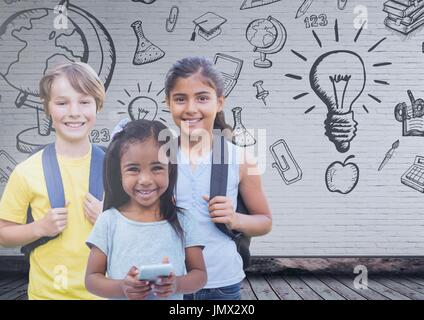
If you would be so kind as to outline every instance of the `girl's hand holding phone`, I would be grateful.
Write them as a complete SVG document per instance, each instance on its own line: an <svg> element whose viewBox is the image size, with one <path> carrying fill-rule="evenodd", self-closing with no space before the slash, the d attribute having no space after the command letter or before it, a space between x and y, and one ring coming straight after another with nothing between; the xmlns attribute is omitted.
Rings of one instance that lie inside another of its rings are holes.
<svg viewBox="0 0 424 320"><path fill-rule="evenodd" d="M177 287L176 278L175 274L171 272L171 274L167 277L161 277L151 286L153 291L154 295L160 298L165 298L172 295L177 292Z"/></svg>
<svg viewBox="0 0 424 320"><path fill-rule="evenodd" d="M148 281L138 279L138 275L139 271L134 265L128 272L125 278L122 282L122 290L125 296L130 300L144 300L147 296L151 290L150 285Z"/></svg>
<svg viewBox="0 0 424 320"><path fill-rule="evenodd" d="M204 200L208 201L208 207L210 215L212 219L212 222L217 223L222 223L227 225L231 230L235 229L238 224L238 215L235 211L232 202L231 198L224 196L216 196L211 199L210 200L208 195L204 195L203 198Z"/></svg>
<svg viewBox="0 0 424 320"><path fill-rule="evenodd" d="M151 285L151 287L155 296L161 298L165 298L177 292L177 288L176 277L173 271L166 277L159 277L159 278L155 283ZM166 256L164 256L162 260L163 265L164 264L168 264L170 259Z"/></svg>

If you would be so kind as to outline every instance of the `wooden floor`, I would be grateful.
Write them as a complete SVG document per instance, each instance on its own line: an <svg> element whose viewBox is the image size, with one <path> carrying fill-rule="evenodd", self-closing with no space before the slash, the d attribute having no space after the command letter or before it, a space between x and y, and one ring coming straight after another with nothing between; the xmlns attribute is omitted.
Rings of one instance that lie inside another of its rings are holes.
<svg viewBox="0 0 424 320"><path fill-rule="evenodd" d="M395 274L382 274L370 275L368 281L368 289L357 289L354 285L354 279L357 275L300 272L301 273L263 275L255 274L248 274L246 279L242 282L242 298L248 300L424 300L424 276Z"/></svg>
<svg viewBox="0 0 424 320"><path fill-rule="evenodd" d="M392 274L382 274L370 275L368 281L368 289L356 289L354 285L354 277L357 275L346 275L302 272L292 273L268 274L248 274L246 279L242 282L242 299L247 300L424 300L424 275ZM24 275L3 275L0 275L0 300L23 300L27 299L27 277Z"/></svg>
<svg viewBox="0 0 424 320"><path fill-rule="evenodd" d="M28 278L26 274L0 274L0 300L27 300L27 294Z"/></svg>

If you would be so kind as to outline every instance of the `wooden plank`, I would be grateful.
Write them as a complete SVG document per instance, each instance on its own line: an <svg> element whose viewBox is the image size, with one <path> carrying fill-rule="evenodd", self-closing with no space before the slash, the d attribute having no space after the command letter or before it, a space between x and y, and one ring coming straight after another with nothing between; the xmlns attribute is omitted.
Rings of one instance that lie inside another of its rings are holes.
<svg viewBox="0 0 424 320"><path fill-rule="evenodd" d="M329 275L323 274L314 274L318 279L324 283L333 290L348 300L367 300L365 297L351 289L349 287L335 279Z"/></svg>
<svg viewBox="0 0 424 320"><path fill-rule="evenodd" d="M23 277L14 276L13 278L5 279L4 280L1 284L0 287L0 295L1 295L6 292L11 290L10 288L12 287L13 290L13 284L21 279L23 279Z"/></svg>
<svg viewBox="0 0 424 320"><path fill-rule="evenodd" d="M303 300L322 300L322 297L312 290L311 288L295 275L284 275L283 278L296 292Z"/></svg>
<svg viewBox="0 0 424 320"><path fill-rule="evenodd" d="M411 299L404 295L390 288L375 281L371 278L369 276L368 281L368 285L369 287L383 295L392 300L411 300Z"/></svg>
<svg viewBox="0 0 424 320"><path fill-rule="evenodd" d="M404 285L410 288L419 292L424 293L424 285L421 285L413 281L412 281L405 277L401 276L396 276L395 278L391 278L391 279Z"/></svg>
<svg viewBox="0 0 424 320"><path fill-rule="evenodd" d="M343 275L333 275L334 278L352 290L369 300L388 300L388 298L377 292L376 292L370 288L364 289L359 289L355 288L353 279L351 277Z"/></svg>
<svg viewBox="0 0 424 320"><path fill-rule="evenodd" d="M325 300L345 300L345 298L341 296L326 285L314 276L311 274L306 274L304 275L299 275L300 279L304 281L310 288L316 292Z"/></svg>
<svg viewBox="0 0 424 320"><path fill-rule="evenodd" d="M26 294L28 287L28 283L24 283L5 294L1 296L0 295L0 300L15 300L24 295L26 295Z"/></svg>
<svg viewBox="0 0 424 320"><path fill-rule="evenodd" d="M3 285L0 289L0 300L4 300L7 299L9 293L21 286L26 285L28 285L28 280L25 278L21 278L14 281L13 282Z"/></svg>
<svg viewBox="0 0 424 320"><path fill-rule="evenodd" d="M273 290L269 284L262 275L249 275L248 278L252 288L254 292L258 299L259 300L279 300L279 298L275 292Z"/></svg>
<svg viewBox="0 0 424 320"><path fill-rule="evenodd" d="M20 278L17 276L11 276L13 277L9 277L1 279L0 280L0 295L2 291L1 292L1 287L6 284L10 283L17 280L18 279Z"/></svg>
<svg viewBox="0 0 424 320"><path fill-rule="evenodd" d="M415 300L424 300L424 294L416 291L408 287L394 281L388 278L381 276L374 276L373 280L409 298Z"/></svg>
<svg viewBox="0 0 424 320"><path fill-rule="evenodd" d="M241 299L244 300L257 300L257 298L254 293L250 284L247 278L246 278L242 281L241 286Z"/></svg>
<svg viewBox="0 0 424 320"><path fill-rule="evenodd" d="M424 285L424 278L416 276L408 276L410 275L404 277L411 281L412 281L420 285Z"/></svg>
<svg viewBox="0 0 424 320"><path fill-rule="evenodd" d="M273 289L277 294L280 298L282 300L302 300L302 299L296 292L281 276L273 275L266 275L265 277Z"/></svg>

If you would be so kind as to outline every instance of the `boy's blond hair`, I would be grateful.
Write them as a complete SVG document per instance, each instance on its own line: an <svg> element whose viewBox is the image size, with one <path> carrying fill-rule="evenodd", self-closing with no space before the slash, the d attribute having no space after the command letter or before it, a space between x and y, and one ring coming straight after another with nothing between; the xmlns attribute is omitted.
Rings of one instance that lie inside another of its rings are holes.
<svg viewBox="0 0 424 320"><path fill-rule="evenodd" d="M47 115L50 115L49 107L51 86L53 82L57 77L64 76L76 91L94 97L96 104L96 108L97 112L102 109L105 97L105 90L103 82L99 78L96 72L88 64L80 62L71 62L56 66L45 74L40 81L39 86L40 97L44 106L44 110Z"/></svg>

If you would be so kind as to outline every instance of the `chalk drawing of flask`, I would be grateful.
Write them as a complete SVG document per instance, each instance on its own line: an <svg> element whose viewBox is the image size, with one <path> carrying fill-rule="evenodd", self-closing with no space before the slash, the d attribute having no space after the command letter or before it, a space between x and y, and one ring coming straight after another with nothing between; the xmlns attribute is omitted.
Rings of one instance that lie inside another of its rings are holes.
<svg viewBox="0 0 424 320"><path fill-rule="evenodd" d="M137 47L134 55L133 62L134 65L140 65L150 63L158 60L162 58L165 54L165 52L155 45L149 40L145 36L143 32L142 25L142 21L136 21L130 25L136 34L137 40Z"/></svg>
<svg viewBox="0 0 424 320"><path fill-rule="evenodd" d="M232 109L234 119L233 136L233 143L241 147L245 147L253 145L257 142L256 141L253 136L249 133L242 123L241 118L241 114L242 108L240 107L236 107Z"/></svg>

